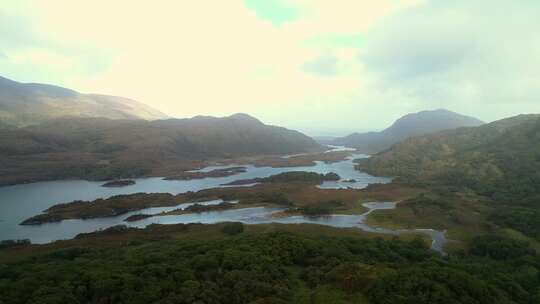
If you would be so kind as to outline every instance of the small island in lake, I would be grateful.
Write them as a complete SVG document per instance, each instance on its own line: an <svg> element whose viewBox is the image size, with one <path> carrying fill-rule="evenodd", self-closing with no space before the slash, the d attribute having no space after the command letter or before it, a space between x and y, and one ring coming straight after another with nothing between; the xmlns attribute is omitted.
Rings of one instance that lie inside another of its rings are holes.
<svg viewBox="0 0 540 304"><path fill-rule="evenodd" d="M181 214L186 213L198 213L214 211L221 211L231 209L235 207L237 205L234 203L226 202L222 202L222 203L215 205L210 205L196 204L189 206L184 209L180 210L176 210L176 213L181 212ZM171 214L175 214L174 210Z"/></svg>
<svg viewBox="0 0 540 304"><path fill-rule="evenodd" d="M287 172L267 177L258 185L251 187L222 187L206 189L195 192L187 192L174 195L167 193L138 193L114 196L104 199L98 199L91 201L76 201L54 205L41 214L29 218L21 223L21 225L38 225L46 223L58 222L69 219L88 219L119 216L126 213L154 207L170 207L185 203L201 202L219 199L228 202L239 200L238 206L290 206L303 207L327 201L337 200L345 202L344 210L348 208L352 210L356 210L359 197L365 195L364 199L385 201L392 200L396 197L402 198L405 194L395 189L390 192L386 188L368 187L365 193L350 189L321 189L314 187L326 180L340 180L336 173L321 174L310 172ZM214 211L218 208L229 208L228 204L222 204L218 207L208 207L212 210L197 206L181 212ZM138 220L143 219L140 215L129 220Z"/></svg>
<svg viewBox="0 0 540 304"><path fill-rule="evenodd" d="M130 216L123 220L127 222L132 222L142 220L153 216L155 215L149 214L135 214Z"/></svg>
<svg viewBox="0 0 540 304"><path fill-rule="evenodd" d="M133 180L112 180L114 181L110 181L103 184L102 187L123 187L133 185L137 183Z"/></svg>
<svg viewBox="0 0 540 304"><path fill-rule="evenodd" d="M215 178L220 177L224 177L231 176L236 174L243 173L247 171L246 167L239 166L237 167L232 167L226 168L216 169L209 171L185 171L173 176L169 176L164 179L167 180L184 180L201 179L211 177Z"/></svg>
<svg viewBox="0 0 540 304"><path fill-rule="evenodd" d="M325 174L321 174L313 172L295 171L290 172L285 172L268 177L262 178L257 178L238 180L223 184L225 186L232 186L247 185L259 183L265 183L288 182L310 182L321 183L325 181L336 181L340 180L340 176L337 174L332 172Z"/></svg>
<svg viewBox="0 0 540 304"><path fill-rule="evenodd" d="M232 209L237 205L235 203L227 202L223 202L216 205L208 205L197 203L189 206L182 209L180 208L172 211L159 213L155 214L140 214L142 213L132 215L123 220L129 222L133 222L145 219L156 216L171 215L176 215L194 213L198 213L216 211L222 211Z"/></svg>

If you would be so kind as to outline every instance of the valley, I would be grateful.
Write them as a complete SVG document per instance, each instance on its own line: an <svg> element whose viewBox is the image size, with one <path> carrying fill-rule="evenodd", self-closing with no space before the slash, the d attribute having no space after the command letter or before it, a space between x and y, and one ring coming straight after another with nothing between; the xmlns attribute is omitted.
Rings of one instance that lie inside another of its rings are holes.
<svg viewBox="0 0 540 304"><path fill-rule="evenodd" d="M0 304L540 304L540 1L438 1L434 0L332 1L284 0L189 1L82 1L4 0L0 8Z"/></svg>
<svg viewBox="0 0 540 304"><path fill-rule="evenodd" d="M466 179L461 178L457 184L433 175L427 177L408 174L415 171L402 171L411 163L419 164L419 160L401 159L424 155L421 151L440 149L437 140L445 140L449 142L443 149L456 152L446 153L444 157L461 155L457 149L486 148L501 135L508 141L511 134L536 127L537 116L522 116L475 128L464 128L407 140L382 153L369 157L342 147L330 146L326 152L309 152L280 156L254 156L210 161L211 166L185 171L180 175L157 178L134 179L134 184L85 197L76 195L71 198L48 199L46 204L13 220L0 222L5 227L4 238L19 239L31 238L35 242L46 242L117 225L143 227L155 223L176 223L234 221L251 222L247 219L256 214L261 218L253 223L278 222L286 223L294 217L325 225L338 225L321 219L328 216L345 215L362 216L367 210L362 204L370 202L398 202L395 209L379 210L365 217L365 223L371 227L394 230L433 229L446 232L448 240L445 250L452 253L469 249L471 240L476 236L493 233L502 222L507 228L516 229L526 237L535 237L528 228L521 227L514 223L516 215L527 221L535 221L528 215L536 209L525 202L513 207L500 201L500 196L491 196L475 188L462 184ZM364 170L374 175L393 176L393 180L365 174ZM491 177L487 182L495 184L494 175L488 172ZM481 135L486 144L476 142ZM507 170L494 167L492 162L490 170ZM32 188L34 184L14 186ZM450 172L439 168L432 172ZM466 143L472 138L476 146ZM231 214L223 217L214 217L219 214ZM449 139L457 135L460 141ZM55 231L64 231L55 237ZM437 168L428 163L429 168ZM14 200L21 201L15 195Z"/></svg>
<svg viewBox="0 0 540 304"><path fill-rule="evenodd" d="M213 248L218 256L204 255L213 266L203 271L200 265L192 269L195 280L176 279L184 289L191 284L211 284L201 289L203 293L217 283L221 293L229 291L219 273L210 279L204 276L218 265L228 276L235 272L222 256L234 248L228 244L241 244L244 251L258 254L274 261L273 270L281 269L285 274L273 283L288 286L282 298L300 302L330 303L337 299L343 303L386 303L385 297L416 294L416 287L401 284L404 277L435 284L430 293L447 290L445 298L460 297L464 289L454 287L464 280L472 284L486 284L488 292L499 294L488 303L523 297L521 303L534 303L534 269L540 269L537 253L540 248L538 193L540 119L538 115L522 115L486 124L476 119L444 110L408 114L383 131L317 141L299 132L266 124L244 113L219 118L202 116L185 119L144 120L139 117L54 117L41 121L0 124L0 260L8 263L0 268L0 287L11 288L4 269L17 269L15 285L24 277L39 285L49 285L19 267L36 267L60 256L61 266L46 270L47 274L62 271L72 257L100 259L126 251L136 254L150 248L150 254L168 254L168 247ZM263 242L274 242L271 251L282 250L279 254L295 255L301 246L305 251L298 260L286 262L267 256ZM506 276L522 287L521 295L492 277ZM238 297L261 297L265 292L243 290ZM531 269L525 281L511 265ZM496 265L497 270L477 271L478 265ZM260 262L242 256L242 261L250 268ZM250 281L264 285L270 278L258 278ZM87 275L88 264L76 264ZM468 291L477 299L478 286ZM241 283L248 274L244 271L237 281ZM50 291L55 300L64 296ZM98 287L86 284L93 294ZM38 85L31 89L48 90ZM25 288L16 285L15 293ZM115 261L109 268L120 267ZM10 294L24 299L26 295ZM124 274L133 270L121 269Z"/></svg>
<svg viewBox="0 0 540 304"><path fill-rule="evenodd" d="M395 283L401 281L400 277L437 278L437 273L444 273L445 279L438 279L443 289L465 278L473 284L486 284L503 299L516 296L504 286L491 279L493 275L518 276L517 272L508 267L512 263L521 267L534 267L540 243L534 233L534 206L525 200L512 207L479 189L488 189L477 182L474 187L439 178L426 169L420 171L430 175L413 175L406 165L423 163L410 157L424 155L421 151L438 151L439 145L430 146L442 137L447 142L440 157L468 157L457 149L470 152L472 147L459 141L470 137L460 134L479 132L486 143L497 140L498 136L511 140L508 134L519 140L519 132L536 127L537 117L520 118L485 126L427 135L429 141L421 137L413 138L386 151L369 157L342 147L328 147L326 152L307 152L293 155L246 157L212 162L210 166L188 170L175 178L165 177L135 178L132 184L121 187L101 187L102 182L80 181L54 181L0 187L0 196L18 204L3 203L0 208L7 208L11 217L0 220L1 238L31 241L3 241L0 250L0 260L9 263L43 263L53 255L73 254L83 257L101 250L110 254L123 250L143 251L142 246L160 247L162 252L174 244L216 246L220 244L250 242L249 250L257 250L253 242L274 242L288 254L296 251L299 246L286 243L292 240L298 244L324 243L323 250L345 246L344 253L326 253L338 264L327 262L306 266L306 256L297 264L292 264L283 279L305 283L315 280L308 294L345 300L378 302L382 294L415 293ZM341 269L353 269L365 281L366 275L362 267L368 267L373 281L353 288L332 283L332 273ZM494 270L477 273L475 263L492 264ZM302 300L303 288L291 287L289 296ZM392 256L378 260L376 252ZM301 278L292 274L293 269L299 269ZM527 292L525 298L535 297L533 293ZM490 149L488 144L473 146ZM459 133L459 139L447 140ZM428 162L425 168L437 168ZM499 186L505 193L518 197ZM375 175L393 176L384 179ZM531 257L526 263L523 257Z"/></svg>
<svg viewBox="0 0 540 304"><path fill-rule="evenodd" d="M70 181L47 182L5 187L0 187L0 195L9 203L3 203L0 207L10 211L11 217L0 220L2 238L19 239L30 238L34 242L40 243L63 238L119 224L125 224L123 218L136 214L140 209L176 206L181 203L222 199L227 201L240 200L239 206L247 207L260 206L284 206L279 200L294 200L299 206L314 205L327 201L338 200L344 203L336 212L343 213L348 209L352 212L358 214L364 211L357 190L364 188L371 184L386 184L390 179L371 176L355 170L353 160L363 155L351 155L344 160L330 163L318 160L314 166L286 167L277 168L245 165L246 171L227 176L197 179L177 180L158 178L135 179L136 184L118 188L103 188L99 182ZM392 200L398 193L405 193L410 190L383 191L378 189L373 191L373 199L384 201ZM223 186L228 183L249 179L257 179L255 187L251 184L240 187ZM38 215L27 223L39 224L45 222L57 222L63 219L86 219L64 221L36 227L18 225L22 222ZM225 165L210 167L193 172L211 172L228 168L235 168L239 165ZM37 215L50 208L54 212ZM331 178L323 178L330 173L337 173ZM42 189L47 189L48 196L43 196ZM73 201L80 201L70 204L65 204ZM264 183L265 179L272 182ZM86 200L94 203L82 202Z"/></svg>

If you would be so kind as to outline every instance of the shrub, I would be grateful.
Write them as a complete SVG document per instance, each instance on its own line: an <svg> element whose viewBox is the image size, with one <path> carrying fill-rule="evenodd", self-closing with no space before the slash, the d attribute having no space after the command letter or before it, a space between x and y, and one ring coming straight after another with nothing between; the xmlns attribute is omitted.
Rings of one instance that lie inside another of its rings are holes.
<svg viewBox="0 0 540 304"><path fill-rule="evenodd" d="M230 235L236 235L241 233L244 231L244 227L243 223L238 222L234 222L232 223L227 223L222 229L223 233Z"/></svg>

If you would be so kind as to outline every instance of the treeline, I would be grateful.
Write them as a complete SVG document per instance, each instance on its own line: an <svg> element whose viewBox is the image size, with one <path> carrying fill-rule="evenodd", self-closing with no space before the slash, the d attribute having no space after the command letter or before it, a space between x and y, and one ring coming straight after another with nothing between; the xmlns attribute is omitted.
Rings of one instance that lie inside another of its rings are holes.
<svg viewBox="0 0 540 304"><path fill-rule="evenodd" d="M413 303L417 304L458 303L523 303L531 304L540 302L540 258L525 244L498 237L485 237L474 240L470 254L446 258L434 254L421 239L410 241L354 238L350 237L308 237L286 232L255 234L245 232L241 223L224 225L223 230L228 236L212 239L133 241L124 246L106 249L92 249L84 246L56 251L47 255L28 258L14 263L0 265L0 303L218 303L364 303Z"/></svg>

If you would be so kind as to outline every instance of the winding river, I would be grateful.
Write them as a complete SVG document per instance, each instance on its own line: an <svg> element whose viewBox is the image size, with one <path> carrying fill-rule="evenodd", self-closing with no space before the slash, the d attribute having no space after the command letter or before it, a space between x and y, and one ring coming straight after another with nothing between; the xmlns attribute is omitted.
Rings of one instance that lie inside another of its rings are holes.
<svg viewBox="0 0 540 304"><path fill-rule="evenodd" d="M276 222L289 224L310 223L339 227L356 227L366 231L390 234L399 234L411 231L405 230L393 230L370 227L363 222L370 212L379 209L390 209L395 207L395 203L370 203L363 205L370 210L362 215L333 215L315 218L302 216L280 217L273 217L272 213L282 211L282 208L259 207L207 212L192 214L157 216L130 223L125 222L124 219L136 213L155 214L186 207L190 204L184 204L172 207L152 208L129 213L120 216L85 220L65 220L61 222L34 226L20 226L20 222L56 204L79 200L92 200L122 194L128 194L141 192L154 193L158 192L175 194L217 187L235 180L269 176L283 172L300 171L323 173L336 172L344 180L355 179L353 183L340 181L325 182L318 187L330 189L349 188L360 189L375 183L388 183L391 179L372 176L354 169L354 159L368 156L360 154L354 154L345 160L329 164L318 162L313 166L281 168L246 166L246 171L232 176L189 180L167 180L157 177L136 179L136 184L119 188L109 188L101 187L102 183L78 180L42 182L4 187L0 187L0 240L13 239L29 239L34 243L46 243L57 240L73 238L80 233L90 232L120 224L136 227L144 227L153 223L167 224L200 222L209 224L226 221L239 221L248 224L256 224ZM444 233L428 229L414 231L429 234L433 238L432 248L441 252L445 240ZM238 166L229 164L228 166L213 166L201 169L203 171ZM341 147L333 147L333 151L347 150ZM210 201L205 204L216 204L222 201Z"/></svg>

